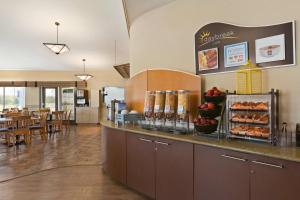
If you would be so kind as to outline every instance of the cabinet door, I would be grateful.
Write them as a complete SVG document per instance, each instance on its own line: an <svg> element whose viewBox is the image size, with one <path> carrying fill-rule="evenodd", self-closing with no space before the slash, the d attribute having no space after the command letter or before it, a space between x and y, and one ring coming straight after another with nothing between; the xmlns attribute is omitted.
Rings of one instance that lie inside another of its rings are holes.
<svg viewBox="0 0 300 200"><path fill-rule="evenodd" d="M300 198L300 188L299 190L300 182L300 163L293 162L276 159L269 158L261 156L254 156L251 160L251 200L295 200Z"/></svg>
<svg viewBox="0 0 300 200"><path fill-rule="evenodd" d="M248 154L242 154L237 152L224 150L200 145L195 145L195 172L194 185L195 199L198 200L249 200L249 178L250 180L249 171L249 164L247 158Z"/></svg>
<svg viewBox="0 0 300 200"><path fill-rule="evenodd" d="M155 198L155 152L154 147L155 149L154 138L136 134L128 133L127 136L127 182L128 186L134 189L139 192L144 194L152 198Z"/></svg>
<svg viewBox="0 0 300 200"><path fill-rule="evenodd" d="M155 138L156 148L156 200L193 200L193 144L182 142L172 141L174 140L159 139Z"/></svg>
<svg viewBox="0 0 300 200"><path fill-rule="evenodd" d="M104 171L108 173L111 177L120 182L125 184L126 182L126 133L122 131L115 129L108 128L104 126L102 126L102 161Z"/></svg>

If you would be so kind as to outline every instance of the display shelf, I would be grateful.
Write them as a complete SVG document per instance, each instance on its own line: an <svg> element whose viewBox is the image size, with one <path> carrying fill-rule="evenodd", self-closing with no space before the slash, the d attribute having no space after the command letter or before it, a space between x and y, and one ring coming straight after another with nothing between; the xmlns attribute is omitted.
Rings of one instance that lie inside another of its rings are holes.
<svg viewBox="0 0 300 200"><path fill-rule="evenodd" d="M273 144L276 144L277 139L276 137L278 129L279 124L278 115L279 107L278 100L279 92L272 89L269 93L261 94L251 94L247 95L243 94L242 95L236 94L228 94L226 102L227 134L228 138L249 140L254 141L265 142ZM263 115L261 114L268 115L268 123L250 122L244 122L232 120L233 116L238 114L245 115L255 115L253 114ZM266 129L270 130L269 137L257 136L253 136L242 134L234 134L230 132L235 128L239 129L239 126L242 130L245 127L249 127L249 131L253 131L253 128L261 128L262 134ZM242 104L247 101L250 104L255 104L264 103L268 105L268 110L262 109L264 110L252 109L240 109L232 108L232 104Z"/></svg>

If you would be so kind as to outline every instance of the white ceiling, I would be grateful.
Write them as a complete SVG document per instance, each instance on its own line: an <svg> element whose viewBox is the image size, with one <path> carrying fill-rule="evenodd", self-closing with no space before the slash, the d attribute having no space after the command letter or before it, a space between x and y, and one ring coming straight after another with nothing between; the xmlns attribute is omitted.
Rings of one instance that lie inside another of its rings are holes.
<svg viewBox="0 0 300 200"><path fill-rule="evenodd" d="M131 25L134 21L136 19L140 16L149 11L162 6L175 0L125 0L126 7L128 16L128 19Z"/></svg>
<svg viewBox="0 0 300 200"><path fill-rule="evenodd" d="M86 58L87 71L92 70L100 70L104 68L108 68L115 64L114 51L114 44L117 39L117 64L125 63L129 61L129 39L121 0L0 0L0 57L0 70L63 70L67 71L76 70L82 70L82 58ZM68 54L56 55L41 44L44 42L56 42L56 28L54 24L55 20L61 23L60 30L59 41L68 45L71 50Z"/></svg>

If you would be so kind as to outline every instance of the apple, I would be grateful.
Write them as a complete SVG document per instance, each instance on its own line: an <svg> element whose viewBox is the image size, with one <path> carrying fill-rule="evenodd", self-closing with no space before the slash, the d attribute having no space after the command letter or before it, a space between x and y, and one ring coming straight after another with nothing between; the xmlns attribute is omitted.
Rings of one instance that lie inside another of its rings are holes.
<svg viewBox="0 0 300 200"><path fill-rule="evenodd" d="M215 96L220 96L221 94L222 93L218 90L214 90L214 96L217 95Z"/></svg>
<svg viewBox="0 0 300 200"><path fill-rule="evenodd" d="M204 125L205 124L207 123L206 119L204 118L200 118L200 124Z"/></svg>
<svg viewBox="0 0 300 200"><path fill-rule="evenodd" d="M198 124L198 119L196 117L193 121L194 124Z"/></svg>
<svg viewBox="0 0 300 200"><path fill-rule="evenodd" d="M202 104L200 107L200 109L207 109L208 108L208 104L204 103L206 104Z"/></svg>
<svg viewBox="0 0 300 200"><path fill-rule="evenodd" d="M215 119L211 119L210 122L210 124L214 125L218 123L217 122Z"/></svg>
<svg viewBox="0 0 300 200"><path fill-rule="evenodd" d="M212 103L211 102L207 103L207 108L210 109L214 109L215 107L216 106Z"/></svg>
<svg viewBox="0 0 300 200"><path fill-rule="evenodd" d="M209 90L206 92L206 96L213 96L214 92L214 90Z"/></svg>

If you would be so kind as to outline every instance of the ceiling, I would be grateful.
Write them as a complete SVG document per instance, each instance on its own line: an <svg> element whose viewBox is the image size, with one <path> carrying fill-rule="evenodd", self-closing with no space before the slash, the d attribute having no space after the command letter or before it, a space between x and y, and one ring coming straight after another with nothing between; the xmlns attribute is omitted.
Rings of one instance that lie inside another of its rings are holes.
<svg viewBox="0 0 300 200"><path fill-rule="evenodd" d="M129 23L130 24L132 24L134 21L136 19L140 16L149 11L162 6L176 0L124 0L125 2L127 12Z"/></svg>
<svg viewBox="0 0 300 200"><path fill-rule="evenodd" d="M100 70L104 68L111 68L115 63L115 39L117 42L117 60L116 64L121 64L129 61L129 40L122 2L121 0L20 0L1 0L0 13L0 70L65 70L63 71L83 70L82 58L87 58L86 64L87 70ZM55 20L61 23L59 31L59 42L67 44L71 50L68 54L57 55L48 50L42 42L56 42L56 33Z"/></svg>

